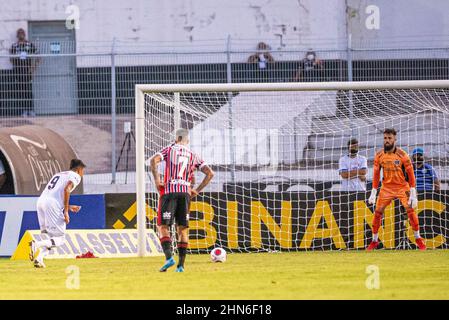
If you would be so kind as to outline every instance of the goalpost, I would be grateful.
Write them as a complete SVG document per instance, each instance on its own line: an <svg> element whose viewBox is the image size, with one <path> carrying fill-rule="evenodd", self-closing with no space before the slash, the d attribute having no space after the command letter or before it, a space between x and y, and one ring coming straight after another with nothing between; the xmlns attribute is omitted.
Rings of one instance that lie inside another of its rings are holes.
<svg viewBox="0 0 449 320"><path fill-rule="evenodd" d="M398 133L397 144L412 156L412 150L418 146L424 149L425 162L433 166L441 183L441 192L427 191L419 192L418 214L421 233L429 248L447 248L449 235L449 201L449 102L449 80L417 81L280 83L135 85L136 126L136 179L137 203L138 255L145 256L145 229L155 228L158 197L146 160L174 140L174 133L177 128L190 129L190 148L204 159L216 172L215 178L202 194L191 202L189 249L193 252L206 252L219 245L230 252L363 249L371 238L371 226L374 208L367 203L371 186L373 159L376 151L383 147L383 129L393 127ZM386 209L379 235L384 248L414 248L414 239L404 211L396 200ZM348 140L352 138L358 139L359 155L367 157L366 193L343 190L339 169L339 159L347 153ZM198 185L202 176L200 172L195 176Z"/></svg>

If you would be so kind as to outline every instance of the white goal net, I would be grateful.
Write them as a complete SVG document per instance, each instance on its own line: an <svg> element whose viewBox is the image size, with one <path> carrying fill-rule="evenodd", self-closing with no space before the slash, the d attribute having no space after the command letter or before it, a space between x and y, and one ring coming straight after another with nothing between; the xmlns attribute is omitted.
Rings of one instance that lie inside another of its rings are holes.
<svg viewBox="0 0 449 320"><path fill-rule="evenodd" d="M412 81L408 82L384 82L200 85L138 85L136 91L138 149L137 153L138 197L139 222L141 227L146 213L145 227L155 229L158 198L149 168L144 161L174 141L174 131L178 128L187 128L190 132L190 148L201 156L215 172L215 177L205 191L191 202L189 248L191 252L209 251L217 245L232 252L263 251L364 249L370 241L374 207L367 202L371 188L373 161L376 150L383 148L383 129L394 128L397 132L397 145L412 156L414 148L423 148L425 166L420 168L421 178L431 179L430 164L440 182L439 191L435 181L426 180L423 191L418 190L419 202L416 212L419 218L421 235L429 248L446 248L448 243L449 155L449 81ZM396 199L385 211L379 235L383 249L415 248L415 240L404 209ZM347 166L343 158L348 155L348 143L349 139L357 139L360 159L366 158L367 168L366 178L356 182L343 179L340 174ZM202 172L196 172L196 181L198 185L203 177ZM366 186L366 191L352 189ZM148 207L144 209L143 200Z"/></svg>

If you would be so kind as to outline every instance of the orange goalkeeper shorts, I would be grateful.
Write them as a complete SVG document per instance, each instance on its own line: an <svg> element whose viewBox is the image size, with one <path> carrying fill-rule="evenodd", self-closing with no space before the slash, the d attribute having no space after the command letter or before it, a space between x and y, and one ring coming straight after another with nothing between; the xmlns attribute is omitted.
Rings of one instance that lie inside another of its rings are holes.
<svg viewBox="0 0 449 320"><path fill-rule="evenodd" d="M379 193L379 195L376 204L376 208L383 207L387 207L390 203L396 199L399 199L401 203L406 209L409 207L408 202L410 194L410 190L409 187L398 188L396 189L382 187Z"/></svg>

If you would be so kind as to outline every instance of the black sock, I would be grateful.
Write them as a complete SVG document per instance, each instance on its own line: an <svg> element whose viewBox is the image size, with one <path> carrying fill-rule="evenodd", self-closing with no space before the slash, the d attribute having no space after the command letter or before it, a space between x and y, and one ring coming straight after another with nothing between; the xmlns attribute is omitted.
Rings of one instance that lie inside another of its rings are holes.
<svg viewBox="0 0 449 320"><path fill-rule="evenodd" d="M172 257L171 240L169 237L162 237L160 240L162 248L166 258L166 260L170 259Z"/></svg>
<svg viewBox="0 0 449 320"><path fill-rule="evenodd" d="M178 245L178 252L179 258L178 267L183 267L184 265L185 260L187 251L187 243L185 242L179 242Z"/></svg>

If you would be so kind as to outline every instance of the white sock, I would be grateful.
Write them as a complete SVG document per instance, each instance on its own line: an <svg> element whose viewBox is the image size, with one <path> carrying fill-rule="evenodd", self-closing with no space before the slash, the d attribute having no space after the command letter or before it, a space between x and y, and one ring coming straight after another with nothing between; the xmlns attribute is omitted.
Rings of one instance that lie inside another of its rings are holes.
<svg viewBox="0 0 449 320"><path fill-rule="evenodd" d="M378 241L378 232L377 234L373 234L373 241L376 242Z"/></svg>
<svg viewBox="0 0 449 320"><path fill-rule="evenodd" d="M417 239L421 238L419 230L418 231L414 231L414 235L415 239Z"/></svg>
<svg viewBox="0 0 449 320"><path fill-rule="evenodd" d="M36 241L35 243L37 248L48 248L52 247L52 244L51 240L47 239L43 239L45 240Z"/></svg>
<svg viewBox="0 0 449 320"><path fill-rule="evenodd" d="M36 260L41 261L39 262L43 262L43 260L49 253L49 249L46 247L42 247L40 250L39 254L36 258Z"/></svg>

